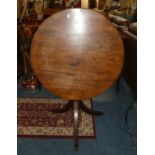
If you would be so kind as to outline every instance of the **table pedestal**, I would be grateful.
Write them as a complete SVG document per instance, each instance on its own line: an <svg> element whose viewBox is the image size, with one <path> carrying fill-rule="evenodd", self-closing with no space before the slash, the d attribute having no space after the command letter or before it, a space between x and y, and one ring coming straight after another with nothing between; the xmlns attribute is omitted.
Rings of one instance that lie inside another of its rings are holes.
<svg viewBox="0 0 155 155"><path fill-rule="evenodd" d="M73 109L73 121L74 137L74 150L78 150L78 128L79 112L81 110L85 112L85 113L97 116L99 116L103 114L103 112L99 111L91 110L85 106L83 102L81 101L83 100L69 100L69 101L63 108L59 109L53 109L52 112L57 113L61 113L69 111L71 109Z"/></svg>

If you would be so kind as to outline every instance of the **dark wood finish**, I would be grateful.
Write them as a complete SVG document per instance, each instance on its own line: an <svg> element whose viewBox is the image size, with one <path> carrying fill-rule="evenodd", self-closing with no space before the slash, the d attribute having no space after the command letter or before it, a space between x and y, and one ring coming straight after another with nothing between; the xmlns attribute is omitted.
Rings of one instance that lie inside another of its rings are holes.
<svg viewBox="0 0 155 155"><path fill-rule="evenodd" d="M69 100L69 102L62 108L56 109L52 109L52 112L55 113L63 113L69 111L71 109L73 109L73 100Z"/></svg>
<svg viewBox="0 0 155 155"><path fill-rule="evenodd" d="M33 39L31 49L31 61L34 72L42 84L46 88L51 92L63 98L75 100L88 99L93 97L104 91L112 85L119 75L121 71L123 63L124 55L123 47L121 38L118 32L108 20L102 15L92 10L78 9L67 9L67 10L57 13L51 16L44 21L40 26L36 32Z"/></svg>
<svg viewBox="0 0 155 155"><path fill-rule="evenodd" d="M71 100L60 110L56 109L52 112L65 112L72 108L73 108L73 116L74 138L74 149L78 151L78 118L80 109L89 114L96 115L100 115L104 113L91 110L86 107L81 100L84 99L88 99L93 97L110 87L120 74L122 68L124 56L122 41L118 33L109 21L102 15L91 10L77 9L69 9L53 15L43 22L35 34L32 42L31 51L31 61L34 72L42 84L46 88L51 92L63 98Z"/></svg>
<svg viewBox="0 0 155 155"><path fill-rule="evenodd" d="M95 116L99 116L103 114L103 112L99 111L95 111L91 109L91 110L87 107L85 105L82 100L69 100L69 101L63 108L57 109L52 109L52 112L55 113L63 113L68 111L72 109L73 109L73 127L74 143L74 150L77 151L79 147L78 130L79 114L80 110L88 114L95 115Z"/></svg>
<svg viewBox="0 0 155 155"><path fill-rule="evenodd" d="M74 104L73 106L74 102L78 102L79 106L79 109L88 114L95 115L95 116L99 116L103 114L104 114L104 113L100 111L96 111L91 109L91 110L87 107L85 105L82 100L68 100L70 101L66 104L65 104L63 108L56 109L52 109L52 112L55 113L63 113L69 111L71 109L73 109Z"/></svg>
<svg viewBox="0 0 155 155"><path fill-rule="evenodd" d="M85 106L85 105L80 99L79 103L80 109L86 113L97 116L103 115L104 113L100 111L96 111L91 109L91 110Z"/></svg>
<svg viewBox="0 0 155 155"><path fill-rule="evenodd" d="M73 122L74 136L74 150L77 151L79 146L78 141L78 129L79 115L79 105L78 101L74 101L73 110Z"/></svg>

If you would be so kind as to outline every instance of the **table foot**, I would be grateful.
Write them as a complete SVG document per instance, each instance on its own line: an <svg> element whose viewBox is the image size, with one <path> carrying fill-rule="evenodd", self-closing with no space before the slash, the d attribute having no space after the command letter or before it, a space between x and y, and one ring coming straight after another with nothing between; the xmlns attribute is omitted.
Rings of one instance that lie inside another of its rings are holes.
<svg viewBox="0 0 155 155"><path fill-rule="evenodd" d="M73 108L73 102L74 101L70 100L69 101L63 108L53 109L52 110L53 113L63 113L68 111Z"/></svg>
<svg viewBox="0 0 155 155"><path fill-rule="evenodd" d="M82 101L79 101L80 107L80 109L86 113L97 116L103 115L104 113L100 111L91 110L87 107L85 105Z"/></svg>

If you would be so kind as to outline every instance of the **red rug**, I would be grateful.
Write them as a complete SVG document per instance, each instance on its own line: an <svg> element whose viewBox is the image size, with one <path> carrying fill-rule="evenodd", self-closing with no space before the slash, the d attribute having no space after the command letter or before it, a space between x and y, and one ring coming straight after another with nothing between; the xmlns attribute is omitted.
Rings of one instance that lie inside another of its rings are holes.
<svg viewBox="0 0 155 155"><path fill-rule="evenodd" d="M72 115L73 117L72 111L69 111L65 113L60 114L56 114L51 112L51 109L60 108L64 106L68 101L67 100L57 99L38 99L22 98L18 98L17 107L17 130L18 136L24 136L31 137L35 136L40 137L73 137L73 132ZM95 136L94 119L92 115L89 115L83 112L80 112L79 117L79 126L78 128L79 132L79 136L84 138L94 138ZM84 104L89 108L93 107L90 100L85 100Z"/></svg>

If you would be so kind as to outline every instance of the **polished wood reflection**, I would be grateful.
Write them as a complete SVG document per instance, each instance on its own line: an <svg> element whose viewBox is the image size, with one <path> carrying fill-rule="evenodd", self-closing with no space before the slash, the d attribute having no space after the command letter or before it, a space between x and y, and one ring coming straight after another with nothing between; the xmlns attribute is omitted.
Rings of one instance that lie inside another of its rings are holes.
<svg viewBox="0 0 155 155"><path fill-rule="evenodd" d="M31 49L31 62L34 72L44 87L54 94L66 99L76 100L87 99L91 98L106 90L106 89L110 87L120 74L122 68L124 56L122 41L117 31L109 21L102 15L92 10L80 9L67 9L67 10L57 13L51 16L44 21L40 26L36 32L33 39Z"/></svg>

